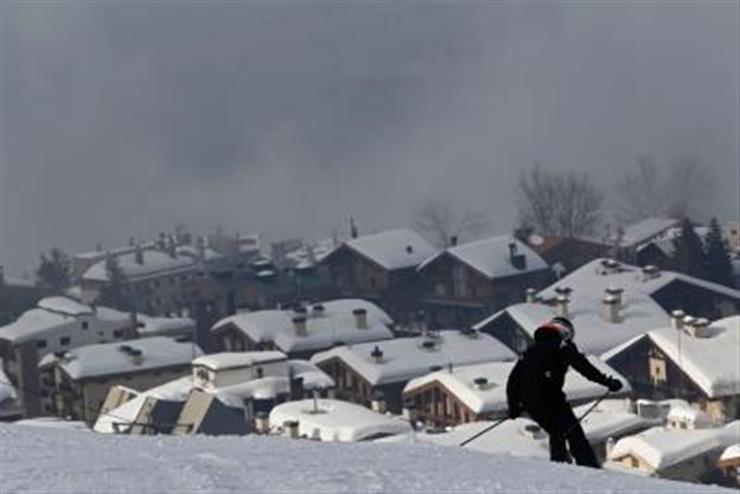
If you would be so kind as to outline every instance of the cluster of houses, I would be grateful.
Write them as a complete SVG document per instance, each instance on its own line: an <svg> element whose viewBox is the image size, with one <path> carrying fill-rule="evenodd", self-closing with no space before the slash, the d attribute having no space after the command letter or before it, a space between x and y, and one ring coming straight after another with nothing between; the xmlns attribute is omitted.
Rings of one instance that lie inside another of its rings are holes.
<svg viewBox="0 0 740 494"><path fill-rule="evenodd" d="M555 316L567 316L575 323L577 343L595 366L626 383L622 390L591 408L606 390L571 371L564 389L577 414L591 409L583 424L587 436L608 468L680 480L738 485L740 418L740 378L737 367L740 344L740 291L660 267L616 260L614 246L590 240L543 237L521 232L460 244L452 238L449 248L439 251L413 230L397 229L362 236L317 242L284 241L265 252L258 236L218 235L197 240L165 235L152 242L73 256L76 285L64 294L45 294L0 329L0 420L48 420L48 416L83 424L101 434L275 434L321 441L428 441L454 447L507 414L506 379L518 356L531 344L536 327ZM486 452L548 459L547 434L528 418L510 420L465 447ZM616 250L636 257L648 244L657 245L677 224L657 218L625 231ZM125 280L126 310L97 304L113 277L112 263Z"/></svg>

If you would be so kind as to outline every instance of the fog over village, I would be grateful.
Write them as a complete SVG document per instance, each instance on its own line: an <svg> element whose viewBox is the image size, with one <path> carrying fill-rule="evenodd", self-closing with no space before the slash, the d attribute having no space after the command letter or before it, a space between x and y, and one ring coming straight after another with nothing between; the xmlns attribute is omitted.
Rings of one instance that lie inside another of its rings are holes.
<svg viewBox="0 0 740 494"><path fill-rule="evenodd" d="M0 2L0 492L229 492L548 491L717 492L740 486L740 200L740 7L736 1L454 2L85 1L33 2Z"/></svg>

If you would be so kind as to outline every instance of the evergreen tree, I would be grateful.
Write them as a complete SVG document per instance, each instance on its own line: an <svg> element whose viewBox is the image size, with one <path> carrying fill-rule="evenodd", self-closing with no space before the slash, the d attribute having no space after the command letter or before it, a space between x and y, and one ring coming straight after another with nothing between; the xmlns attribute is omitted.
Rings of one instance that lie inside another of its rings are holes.
<svg viewBox="0 0 740 494"><path fill-rule="evenodd" d="M681 272L700 278L706 278L707 274L703 244L696 232L693 224L689 218L685 216L681 223L681 231L679 237L674 240L675 251L674 258L676 269Z"/></svg>
<svg viewBox="0 0 740 494"><path fill-rule="evenodd" d="M66 253L57 248L52 248L48 255L42 254L40 258L40 264L36 271L37 281L38 286L52 292L60 292L69 287L71 282L71 266L69 258Z"/></svg>
<svg viewBox="0 0 740 494"><path fill-rule="evenodd" d="M707 276L710 280L723 285L733 287L732 268L729 252L726 243L723 238L721 229L718 221L715 217L710 221L709 230L706 239L705 262L707 270Z"/></svg>
<svg viewBox="0 0 740 494"><path fill-rule="evenodd" d="M115 308L124 311L129 311L133 310L133 304L129 296L129 287L128 280L120 267L118 260L115 256L108 255L105 262L107 276L107 280L100 292L96 301L98 304Z"/></svg>

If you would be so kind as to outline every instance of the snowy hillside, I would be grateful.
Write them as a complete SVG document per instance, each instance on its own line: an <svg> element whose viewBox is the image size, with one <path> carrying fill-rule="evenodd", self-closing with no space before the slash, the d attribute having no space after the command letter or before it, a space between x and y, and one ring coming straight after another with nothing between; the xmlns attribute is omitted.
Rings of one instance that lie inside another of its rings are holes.
<svg viewBox="0 0 740 494"><path fill-rule="evenodd" d="M488 492L627 492L674 493L723 492L718 488L661 481L628 475L553 464L543 461L482 454L466 450L421 443L325 443L254 436L236 437L108 436L79 431L0 424L0 492L204 492L244 491L257 492Z"/></svg>

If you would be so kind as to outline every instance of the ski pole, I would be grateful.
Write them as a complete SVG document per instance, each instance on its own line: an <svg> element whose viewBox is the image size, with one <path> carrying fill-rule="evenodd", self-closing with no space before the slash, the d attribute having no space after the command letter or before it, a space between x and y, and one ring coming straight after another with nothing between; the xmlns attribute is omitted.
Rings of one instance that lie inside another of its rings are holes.
<svg viewBox="0 0 740 494"><path fill-rule="evenodd" d="M504 417L488 427L469 438L462 442L459 446L463 447L475 439L483 435L496 427L508 419L508 417Z"/></svg>
<svg viewBox="0 0 740 494"><path fill-rule="evenodd" d="M571 425L563 434L563 437L567 437L569 433L589 415L610 393L612 391L608 390L597 400L578 418L576 422Z"/></svg>

